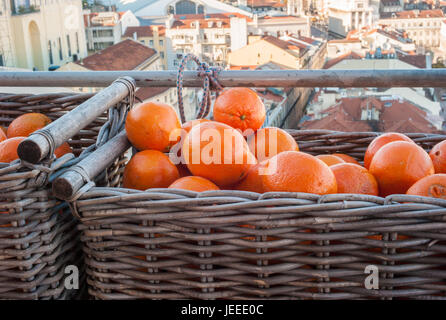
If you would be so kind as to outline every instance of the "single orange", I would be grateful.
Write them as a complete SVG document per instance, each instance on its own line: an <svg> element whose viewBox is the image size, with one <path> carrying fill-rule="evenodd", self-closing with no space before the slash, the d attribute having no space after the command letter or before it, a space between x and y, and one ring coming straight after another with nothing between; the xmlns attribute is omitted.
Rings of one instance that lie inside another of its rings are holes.
<svg viewBox="0 0 446 320"><path fill-rule="evenodd" d="M248 172L245 178L233 187L234 190L250 191L252 192L263 193L265 192L263 186L263 181L260 169L263 168L266 163L267 162L262 162L252 167Z"/></svg>
<svg viewBox="0 0 446 320"><path fill-rule="evenodd" d="M56 149L54 152L56 158L60 158L62 156L66 154L71 153L73 152L71 147L70 146L67 142L65 142L57 148Z"/></svg>
<svg viewBox="0 0 446 320"><path fill-rule="evenodd" d="M372 141L367 148L365 153L364 162L364 168L369 169L372 159L378 150L383 146L391 142L397 141L401 141L414 142L410 138L403 134L399 133L392 132L388 132L381 135L372 140Z"/></svg>
<svg viewBox="0 0 446 320"><path fill-rule="evenodd" d="M338 157L345 161L347 163L351 163L355 164L360 165L358 161L354 158L346 154L339 153L335 153L331 155L333 155Z"/></svg>
<svg viewBox="0 0 446 320"><path fill-rule="evenodd" d="M187 190L199 192L214 190L220 190L218 186L217 186L212 182L207 179L197 176L187 176L189 177L184 177L177 180L172 183L168 188L182 189Z"/></svg>
<svg viewBox="0 0 446 320"><path fill-rule="evenodd" d="M329 166L319 159L306 153L293 151L287 151L279 154L268 160L265 165L266 173L263 177L263 186L265 191L275 191L298 192L321 194L331 194L337 192L337 185L335 177Z"/></svg>
<svg viewBox="0 0 446 320"><path fill-rule="evenodd" d="M155 150L145 150L135 154L125 167L123 178L123 187L132 189L145 190L151 188L166 188L179 178L179 173L176 167L166 155L159 151Z"/></svg>
<svg viewBox="0 0 446 320"><path fill-rule="evenodd" d="M401 141L394 141L382 146L374 156L371 163L369 171L376 179L378 183L381 196L387 196L391 194L405 194L410 187L417 181L429 175L434 174L434 168L431 160L428 154L420 147L413 142Z"/></svg>
<svg viewBox="0 0 446 320"><path fill-rule="evenodd" d="M149 102L141 104L131 110L128 114L125 125L126 132L129 140L135 148L141 151L151 149L163 152L168 152L173 145L176 144L180 137L181 125L178 117L174 109L169 105L162 103Z"/></svg>
<svg viewBox="0 0 446 320"><path fill-rule="evenodd" d="M8 125L7 134L8 138L17 137L26 137L35 131L43 128L51 122L51 118L50 120L46 115L39 113L28 113L20 116L13 120L9 126Z"/></svg>
<svg viewBox="0 0 446 320"><path fill-rule="evenodd" d="M270 127L260 129L254 134L248 137L248 144L251 151L256 157L260 162L268 159L284 151L299 151L298 145L294 138L287 132L279 128Z"/></svg>
<svg viewBox="0 0 446 320"><path fill-rule="evenodd" d="M350 163L340 163L342 164L331 165L330 168L334 174L336 178L338 190L337 189L338 193L345 193L364 194L373 195L377 196L379 194L378 189L378 184L376 180L372 174L368 170L361 166L356 164Z"/></svg>
<svg viewBox="0 0 446 320"><path fill-rule="evenodd" d="M317 155L316 157L325 163L329 166L344 163L346 162L341 158L337 156L333 155L325 154L321 154L323 155Z"/></svg>
<svg viewBox="0 0 446 320"><path fill-rule="evenodd" d="M414 195L430 197L446 199L446 174L435 174L433 175L427 176L421 179L416 182L408 189L407 194L410 195Z"/></svg>
<svg viewBox="0 0 446 320"><path fill-rule="evenodd" d="M13 161L19 158L17 153L17 149L18 145L27 137L13 137L15 138L10 138L1 142L0 143L0 163L8 163Z"/></svg>
<svg viewBox="0 0 446 320"><path fill-rule="evenodd" d="M248 146L242 135L236 130L225 124L213 121L210 121L194 126L184 140L182 148L183 157L186 164L191 173L196 176L200 176L210 180L216 184L221 188L233 185L240 181L247 173L251 166L255 165L257 161L250 151Z"/></svg>
<svg viewBox="0 0 446 320"><path fill-rule="evenodd" d="M1 142L7 139L7 137L5 133L1 130L0 131L0 142Z"/></svg>
<svg viewBox="0 0 446 320"><path fill-rule="evenodd" d="M221 122L240 130L243 133L250 128L252 133L259 129L264 123L266 116L265 106L255 91L248 88L231 88L225 90L219 95L214 104L213 113L215 121Z"/></svg>
<svg viewBox="0 0 446 320"><path fill-rule="evenodd" d="M429 154L432 161L435 169L435 173L446 173L446 140L443 140L437 144L433 147Z"/></svg>

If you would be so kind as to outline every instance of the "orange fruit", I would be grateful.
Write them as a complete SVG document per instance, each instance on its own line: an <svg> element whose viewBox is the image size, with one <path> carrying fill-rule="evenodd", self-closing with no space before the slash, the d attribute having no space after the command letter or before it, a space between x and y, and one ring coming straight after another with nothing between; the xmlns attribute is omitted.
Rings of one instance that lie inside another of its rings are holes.
<svg viewBox="0 0 446 320"><path fill-rule="evenodd" d="M1 130L0 131L0 142L1 142L7 139L7 137L5 133Z"/></svg>
<svg viewBox="0 0 446 320"><path fill-rule="evenodd" d="M378 189L378 184L376 180L372 174L370 174L368 170L361 166L356 164L348 163L340 163L342 164L337 164L330 167L336 178L338 190L337 189L338 193L345 193L364 194L373 195L377 196L379 194Z"/></svg>
<svg viewBox="0 0 446 320"><path fill-rule="evenodd" d="M345 162L360 165L358 161L354 158L346 154L339 153L335 153L331 155L333 155L338 157L345 161Z"/></svg>
<svg viewBox="0 0 446 320"><path fill-rule="evenodd" d="M325 163L329 166L336 165L336 164L345 163L345 161L341 158L337 156L325 154L321 154L323 155L317 155L316 157Z"/></svg>
<svg viewBox="0 0 446 320"><path fill-rule="evenodd" d="M264 123L266 116L265 106L255 91L248 88L231 88L225 90L219 95L214 104L213 112L214 120L220 122L224 123L236 129L240 129L244 133L248 129L255 131L259 129Z"/></svg>
<svg viewBox="0 0 446 320"><path fill-rule="evenodd" d="M268 159L276 155L281 152L286 151L299 151L298 145L294 138L287 132L279 128L270 127L260 129L254 134L248 137L248 144L251 151L256 157L259 161L263 161Z"/></svg>
<svg viewBox="0 0 446 320"><path fill-rule="evenodd" d="M405 135L400 133L389 132L381 135L377 137L373 140L372 141L367 148L364 159L364 168L369 169L372 159L378 150L383 146L391 142L397 141L401 141L414 142L410 138Z"/></svg>
<svg viewBox="0 0 446 320"><path fill-rule="evenodd" d="M71 147L70 146L67 142L65 142L57 148L56 149L54 152L56 158L60 158L62 156L66 154L71 153L73 152Z"/></svg>
<svg viewBox="0 0 446 320"><path fill-rule="evenodd" d="M214 190L220 190L218 186L217 186L212 182L207 179L197 176L187 176L189 177L184 177L177 180L171 184L168 188L182 189L187 190L199 192Z"/></svg>
<svg viewBox="0 0 446 320"><path fill-rule="evenodd" d="M196 120L191 120L184 123L181 127L181 129L185 131L185 133L189 133L192 128L192 127L204 122L208 122L212 120L204 119L194 119Z"/></svg>
<svg viewBox="0 0 446 320"><path fill-rule="evenodd" d="M306 153L293 151L285 151L268 160L265 165L266 173L262 178L264 191L276 191L299 192L319 194L329 194L337 192L337 185L335 176L329 167L321 160Z"/></svg>
<svg viewBox="0 0 446 320"><path fill-rule="evenodd" d="M250 151L248 146L242 135L236 130L225 124L213 121L210 121L194 126L184 140L182 147L182 151L185 163L192 174L198 176L208 179L216 184L220 187L225 187L233 185L240 181L247 173L251 166L255 165L257 161Z"/></svg>
<svg viewBox="0 0 446 320"><path fill-rule="evenodd" d="M9 126L7 130L7 134L8 138L17 137L26 137L35 131L43 128L52 121L47 116L40 113L28 113L20 116L13 120Z"/></svg>
<svg viewBox="0 0 446 320"><path fill-rule="evenodd" d="M7 128L3 126L0 126L1 132L2 130L6 137L7 135Z"/></svg>
<svg viewBox="0 0 446 320"><path fill-rule="evenodd" d="M446 140L445 140L441 142L440 142L433 147L429 154L432 161L435 169L435 173L446 173Z"/></svg>
<svg viewBox="0 0 446 320"><path fill-rule="evenodd" d="M383 146L377 151L372 160L369 171L376 179L378 183L381 196L386 196L392 194L405 194L410 187L417 181L429 175L434 174L434 168L431 160L428 154L419 146L412 142L402 141L394 141Z"/></svg>
<svg viewBox="0 0 446 320"><path fill-rule="evenodd" d="M145 150L135 154L125 167L123 178L123 187L132 189L145 190L151 188L166 188L179 178L179 173L176 167L166 155L159 151L155 150Z"/></svg>
<svg viewBox="0 0 446 320"><path fill-rule="evenodd" d="M173 145L177 142L179 138L181 125L178 117L174 109L169 105L162 103L149 102L141 104L131 110L128 114L125 125L126 132L129 140L135 148L141 151L151 149L163 152L168 152Z"/></svg>
<svg viewBox="0 0 446 320"><path fill-rule="evenodd" d="M251 192L264 193L262 175L260 175L260 168L264 167L265 163L266 162L262 162L252 167L248 172L246 176L246 177L233 187L234 190L251 191Z"/></svg>
<svg viewBox="0 0 446 320"><path fill-rule="evenodd" d="M430 197L446 199L446 174L436 174L427 176L419 180L410 187L407 192L408 195L414 195Z"/></svg>
<svg viewBox="0 0 446 320"><path fill-rule="evenodd" d="M1 142L0 143L0 163L8 163L13 161L19 158L17 153L17 149L18 145L27 137L13 137L15 138L10 138Z"/></svg>

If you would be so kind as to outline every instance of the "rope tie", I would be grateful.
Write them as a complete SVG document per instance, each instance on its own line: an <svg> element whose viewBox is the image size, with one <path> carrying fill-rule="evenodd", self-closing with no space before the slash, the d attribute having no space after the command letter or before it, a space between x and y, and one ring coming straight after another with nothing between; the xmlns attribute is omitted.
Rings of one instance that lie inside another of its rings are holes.
<svg viewBox="0 0 446 320"><path fill-rule="evenodd" d="M34 135L38 135L43 136L48 143L49 149L48 155L46 160L50 162L51 163L54 158L54 152L56 148L55 145L54 137L49 133L47 129L43 128L41 129L36 131L30 134L30 136Z"/></svg>
<svg viewBox="0 0 446 320"><path fill-rule="evenodd" d="M177 86L178 104L181 120L182 123L186 122L183 100L183 77L188 61L194 61L197 65L198 76L203 78L203 97L199 104L199 109L196 115L196 119L206 118L209 114L211 106L211 91L216 91L217 93L223 89L217 80L219 72L221 71L221 67L211 67L205 62L201 62L198 57L192 54L187 54L183 59L180 64L177 75Z"/></svg>

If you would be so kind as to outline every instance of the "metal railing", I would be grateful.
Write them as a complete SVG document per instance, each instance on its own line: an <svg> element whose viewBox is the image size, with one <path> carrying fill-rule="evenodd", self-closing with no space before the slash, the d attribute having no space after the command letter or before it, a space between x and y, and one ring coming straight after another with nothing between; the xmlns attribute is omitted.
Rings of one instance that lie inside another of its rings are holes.
<svg viewBox="0 0 446 320"><path fill-rule="evenodd" d="M374 87L379 88L402 87L446 87L446 69L412 69L408 70L242 70L223 70L218 75L218 81L224 87L337 87L341 88L356 87ZM135 79L137 87L175 87L177 79L177 70L168 71L105 71L83 72L0 72L0 86L33 87L106 87L119 77L129 76ZM184 87L201 87L204 83L197 71L184 71L183 83Z"/></svg>

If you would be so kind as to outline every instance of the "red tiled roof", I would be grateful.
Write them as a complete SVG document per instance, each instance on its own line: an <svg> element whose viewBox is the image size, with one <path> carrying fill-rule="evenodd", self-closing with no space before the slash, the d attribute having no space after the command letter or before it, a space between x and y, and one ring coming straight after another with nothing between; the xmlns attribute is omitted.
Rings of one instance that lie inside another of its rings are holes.
<svg viewBox="0 0 446 320"><path fill-rule="evenodd" d="M175 20L172 25L172 28L187 29L194 28L193 24L197 21L199 22L200 28L209 28L209 22L214 22L211 28L218 28L216 21L217 22L221 22L223 28L230 28L230 21L231 17L245 18L249 22L253 20L239 13L216 13L214 14L195 14L175 15L174 18Z"/></svg>
<svg viewBox="0 0 446 320"><path fill-rule="evenodd" d="M346 59L354 59L358 60L363 58L362 56L352 51L349 52L344 54L330 60L329 60L324 64L323 69L329 69L335 65Z"/></svg>
<svg viewBox="0 0 446 320"><path fill-rule="evenodd" d="M402 61L414 66L418 68L425 69L426 67L426 55L420 55L422 54L416 55L406 55L399 53L398 54L398 59Z"/></svg>
<svg viewBox="0 0 446 320"><path fill-rule="evenodd" d="M78 64L90 70L96 71L129 70L133 70L156 54L155 50L135 41L127 39L85 58L81 61L75 62Z"/></svg>
<svg viewBox="0 0 446 320"><path fill-rule="evenodd" d="M286 7L285 3L279 0L249 0L246 4L250 7L256 8L257 7Z"/></svg>
<svg viewBox="0 0 446 320"><path fill-rule="evenodd" d="M163 26L159 25L159 26L152 25L150 26L133 26L127 27L127 28L123 36L132 38L134 33L136 32L138 38L139 37L153 37L153 36L155 32L155 27L158 27L158 31L160 36L164 36L165 34L165 26Z"/></svg>
<svg viewBox="0 0 446 320"><path fill-rule="evenodd" d="M165 92L171 88L167 87L142 87L144 88L140 88L134 93L136 93L136 97L143 101L152 98L161 94Z"/></svg>
<svg viewBox="0 0 446 320"><path fill-rule="evenodd" d="M402 132L417 132L434 133L438 132L434 126L426 119L426 112L406 101L392 100L381 101L373 97L365 98L342 98L339 103L327 109L323 112L326 116L318 120L306 121L300 125L302 129L323 129L338 130L350 132L357 131L374 131L389 132L393 131ZM371 124L373 122L361 120L361 113L362 109L368 107L374 107L380 111L380 120L375 124Z"/></svg>
<svg viewBox="0 0 446 320"><path fill-rule="evenodd" d="M287 50L296 50L300 51L300 49L303 49L307 47L303 45L295 42L285 41L273 36L266 36L262 38L262 39L282 49Z"/></svg>

